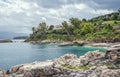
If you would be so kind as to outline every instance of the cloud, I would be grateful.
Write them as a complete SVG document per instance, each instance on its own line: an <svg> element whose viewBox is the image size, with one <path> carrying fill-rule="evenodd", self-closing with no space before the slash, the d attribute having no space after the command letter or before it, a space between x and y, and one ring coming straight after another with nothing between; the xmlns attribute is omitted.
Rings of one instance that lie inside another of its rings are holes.
<svg viewBox="0 0 120 77"><path fill-rule="evenodd" d="M107 14L113 12L117 9L118 9L118 5L120 2L119 0L105 0L101 1L97 0L1 0L0 3L0 31L7 31L21 33L30 33L33 26L37 27L39 23L45 21L49 25L53 24L54 25L60 24L63 20L67 20L72 17L76 17L82 19L82 18L86 18L88 19L97 16ZM115 6L112 6L113 5Z"/></svg>

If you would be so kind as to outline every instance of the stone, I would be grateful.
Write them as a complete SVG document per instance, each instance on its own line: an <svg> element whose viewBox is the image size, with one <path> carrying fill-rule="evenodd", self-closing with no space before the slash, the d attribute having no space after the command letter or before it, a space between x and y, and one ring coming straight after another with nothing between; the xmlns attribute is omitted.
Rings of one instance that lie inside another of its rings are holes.
<svg viewBox="0 0 120 77"><path fill-rule="evenodd" d="M0 71L0 77L5 77L6 75L5 70L4 72L1 68Z"/></svg>
<svg viewBox="0 0 120 77"><path fill-rule="evenodd" d="M80 63L80 65L86 65L90 62L104 57L104 53L103 53L98 50L94 51L90 52L92 51L87 52L85 55L79 57Z"/></svg>
<svg viewBox="0 0 120 77"><path fill-rule="evenodd" d="M65 54L65 55L60 57L60 58L54 60L54 64L56 67L60 67L62 65L68 65L72 66L70 65L74 66L79 65L79 61L76 55L72 54Z"/></svg>
<svg viewBox="0 0 120 77"><path fill-rule="evenodd" d="M120 59L120 48L110 48L112 49L108 49L105 55L105 56L107 59L116 60Z"/></svg>

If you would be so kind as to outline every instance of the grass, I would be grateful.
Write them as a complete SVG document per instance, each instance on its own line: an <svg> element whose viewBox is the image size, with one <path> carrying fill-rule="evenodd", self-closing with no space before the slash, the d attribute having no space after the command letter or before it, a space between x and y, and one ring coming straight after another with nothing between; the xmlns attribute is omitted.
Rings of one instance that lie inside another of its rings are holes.
<svg viewBox="0 0 120 77"><path fill-rule="evenodd" d="M91 66L88 65L84 66L72 66L66 65L62 65L63 68L66 68L72 70L77 70L82 69L86 69L86 70L90 68Z"/></svg>

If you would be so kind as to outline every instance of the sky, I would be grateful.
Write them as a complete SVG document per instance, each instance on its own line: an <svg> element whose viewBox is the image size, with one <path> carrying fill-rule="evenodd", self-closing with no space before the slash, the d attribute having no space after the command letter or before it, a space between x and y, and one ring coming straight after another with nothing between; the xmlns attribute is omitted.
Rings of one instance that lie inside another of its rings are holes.
<svg viewBox="0 0 120 77"><path fill-rule="evenodd" d="M118 10L120 5L120 0L0 0L0 32L9 32L20 33L24 33L28 34L31 33L31 28L33 27L37 27L40 22L45 22L49 25L55 25L59 24L63 21L65 20L68 21L68 19L72 17L76 17L80 19L87 18L85 19L90 19L90 18L106 14L111 13Z"/></svg>

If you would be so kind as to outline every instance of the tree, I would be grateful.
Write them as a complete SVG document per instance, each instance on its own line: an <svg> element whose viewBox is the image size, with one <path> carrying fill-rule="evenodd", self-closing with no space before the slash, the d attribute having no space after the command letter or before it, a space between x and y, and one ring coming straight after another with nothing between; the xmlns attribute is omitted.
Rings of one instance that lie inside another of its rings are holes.
<svg viewBox="0 0 120 77"><path fill-rule="evenodd" d="M68 36L70 37L69 29L68 26L69 26L67 22L65 21L63 21L62 24L66 31Z"/></svg>
<svg viewBox="0 0 120 77"><path fill-rule="evenodd" d="M81 29L81 35L85 35L89 33L93 33L95 30L95 26L91 23L85 23Z"/></svg>
<svg viewBox="0 0 120 77"><path fill-rule="evenodd" d="M53 30L54 26L55 25L50 25L49 29L47 30Z"/></svg>
<svg viewBox="0 0 120 77"><path fill-rule="evenodd" d="M84 18L81 20L84 22L88 21Z"/></svg>
<svg viewBox="0 0 120 77"><path fill-rule="evenodd" d="M81 22L78 18L71 18L69 19L71 24L76 28L81 28L81 24L80 26Z"/></svg>
<svg viewBox="0 0 120 77"><path fill-rule="evenodd" d="M113 27L109 24L105 26L104 27L102 30L102 32L107 32L105 33L110 32L113 30Z"/></svg>
<svg viewBox="0 0 120 77"><path fill-rule="evenodd" d="M35 28L36 27L32 27L32 31L34 35L36 30Z"/></svg>
<svg viewBox="0 0 120 77"><path fill-rule="evenodd" d="M42 39L43 38L44 38L47 30L47 26L45 22L41 22L43 23L40 23L38 29L37 28L38 31L36 36Z"/></svg>

